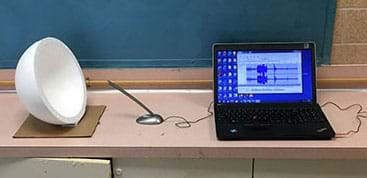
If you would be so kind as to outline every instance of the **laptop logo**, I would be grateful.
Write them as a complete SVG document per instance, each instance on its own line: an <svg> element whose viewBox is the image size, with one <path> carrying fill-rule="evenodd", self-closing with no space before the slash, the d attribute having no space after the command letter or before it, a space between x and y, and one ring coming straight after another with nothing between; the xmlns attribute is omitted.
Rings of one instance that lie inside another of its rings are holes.
<svg viewBox="0 0 367 178"><path fill-rule="evenodd" d="M237 133L238 131L238 130L234 128L230 128L232 129L229 129L229 132L233 134Z"/></svg>
<svg viewBox="0 0 367 178"><path fill-rule="evenodd" d="M322 129L318 129L317 132L319 133L323 132L327 130L327 128L320 128Z"/></svg>

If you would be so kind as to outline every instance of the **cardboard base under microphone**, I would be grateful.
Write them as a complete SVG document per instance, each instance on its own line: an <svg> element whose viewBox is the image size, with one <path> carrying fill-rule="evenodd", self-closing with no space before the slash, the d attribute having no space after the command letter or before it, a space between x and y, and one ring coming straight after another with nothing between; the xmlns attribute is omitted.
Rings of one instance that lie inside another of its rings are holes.
<svg viewBox="0 0 367 178"><path fill-rule="evenodd" d="M49 124L39 120L34 117L30 114L17 131L13 137L16 138L75 138L88 137L92 137L92 136L96 129L100 119L104 112L106 108L103 104L98 106L87 106L85 115L83 117L80 121L77 126L73 127L67 127Z"/></svg>

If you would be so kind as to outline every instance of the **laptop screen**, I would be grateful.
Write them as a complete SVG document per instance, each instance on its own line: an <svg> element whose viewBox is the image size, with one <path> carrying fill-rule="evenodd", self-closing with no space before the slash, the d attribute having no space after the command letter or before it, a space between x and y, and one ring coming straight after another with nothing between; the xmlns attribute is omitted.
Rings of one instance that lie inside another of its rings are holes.
<svg viewBox="0 0 367 178"><path fill-rule="evenodd" d="M313 66L312 53L311 49L299 49L295 50L218 50L215 54L217 71L216 81L217 99L217 103L282 103L305 102L311 102L313 98Z"/></svg>

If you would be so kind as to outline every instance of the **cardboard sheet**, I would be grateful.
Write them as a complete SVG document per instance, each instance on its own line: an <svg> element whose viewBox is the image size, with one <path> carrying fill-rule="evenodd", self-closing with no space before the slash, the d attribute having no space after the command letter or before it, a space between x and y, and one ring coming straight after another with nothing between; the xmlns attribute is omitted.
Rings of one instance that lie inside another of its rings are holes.
<svg viewBox="0 0 367 178"><path fill-rule="evenodd" d="M26 119L21 126L17 131L13 137L14 138L60 138L91 137L95 131L100 119L104 112L107 106L99 105L101 106L87 106L85 114L77 126L73 127L69 127L53 125L44 122L37 119L30 114Z"/></svg>

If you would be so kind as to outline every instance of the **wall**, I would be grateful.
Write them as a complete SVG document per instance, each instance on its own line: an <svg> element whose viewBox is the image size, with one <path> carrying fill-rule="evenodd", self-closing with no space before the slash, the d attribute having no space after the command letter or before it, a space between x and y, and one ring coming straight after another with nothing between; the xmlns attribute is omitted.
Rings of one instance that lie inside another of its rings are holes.
<svg viewBox="0 0 367 178"><path fill-rule="evenodd" d="M333 45L332 50L331 64L358 64L367 63L367 4L367 0L337 0L337 9L335 22L334 33Z"/></svg>
<svg viewBox="0 0 367 178"><path fill-rule="evenodd" d="M15 1L2 1L0 8L0 21L2 25L0 29L0 69L11 69L15 68L19 58L26 48L35 41L47 36L51 36L61 39L71 48L78 59L83 68L174 67L211 67L211 45L216 42L252 42L275 41L315 41L318 47L317 56L320 63L326 64L330 63L330 53L336 4L336 0L232 0L230 4L225 0L199 0L193 1L171 0L161 0L159 4L150 0L125 0L101 0L97 1L81 0L46 1L39 3L35 0L19 0Z"/></svg>

